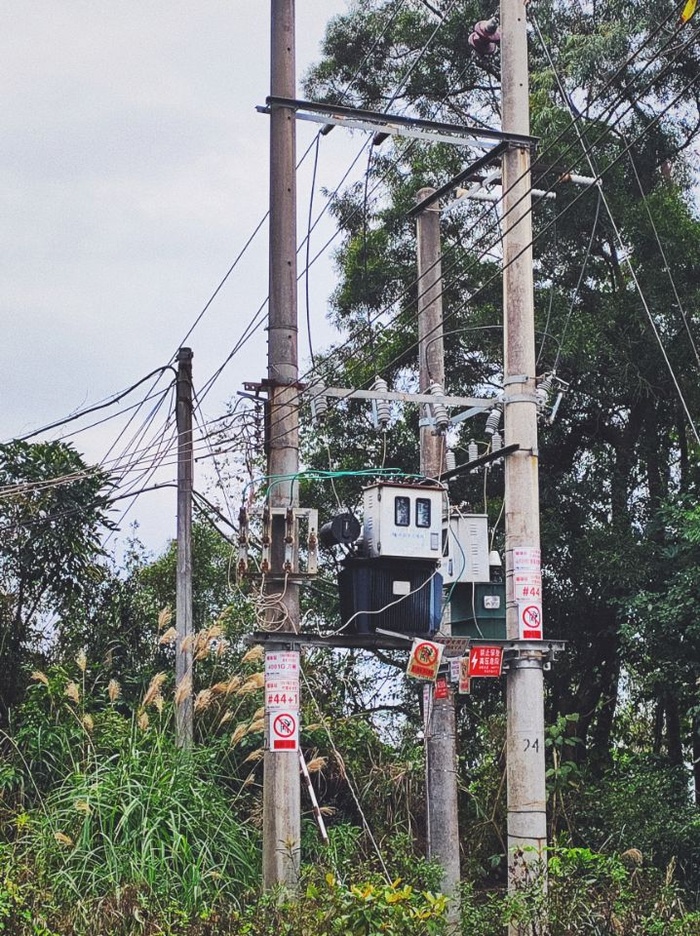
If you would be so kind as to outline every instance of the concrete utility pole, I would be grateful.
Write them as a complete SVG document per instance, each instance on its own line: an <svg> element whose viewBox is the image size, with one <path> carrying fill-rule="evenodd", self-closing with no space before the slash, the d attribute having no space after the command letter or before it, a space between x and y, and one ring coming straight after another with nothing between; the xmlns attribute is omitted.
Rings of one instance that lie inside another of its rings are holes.
<svg viewBox="0 0 700 936"><path fill-rule="evenodd" d="M270 114L270 242L269 265L268 388L269 397L268 424L269 447L268 474L274 478L298 473L298 404L296 213L296 151L295 112L291 108L272 106ZM263 824L263 884L267 889L280 885L294 890L298 882L301 832L300 775L297 751L266 751L264 757ZM271 96L295 99L295 0L271 0ZM277 599L274 613L275 629L296 632L299 625L299 586L286 580L283 574L285 523L283 515L273 519L272 578L268 580L266 594ZM297 486L289 479L274 484L269 498L269 507L288 507L297 505Z"/></svg>
<svg viewBox="0 0 700 936"><path fill-rule="evenodd" d="M176 388L176 420L178 447L177 478L177 560L176 583L176 673L175 677L176 697L176 743L180 748L190 749L193 741L193 715L192 682L193 657L192 644L192 498L194 461L192 431L192 349L183 347L179 349L177 357L178 365Z"/></svg>
<svg viewBox="0 0 700 936"><path fill-rule="evenodd" d="M459 887L460 883L460 856L458 816L456 734L455 708L452 690L448 685L446 698L432 698L425 714L426 802L428 857L436 860L443 869L442 891L450 898L448 909L448 925L453 933L459 925L460 913ZM417 215L419 374L420 392L427 393L431 384L436 383L444 390L444 362L440 219L440 205L436 203ZM420 428L420 471L429 478L436 478L444 471L445 453L445 436L434 433L435 426L425 425ZM418 204L435 191L431 188L422 188L416 197Z"/></svg>
<svg viewBox="0 0 700 936"><path fill-rule="evenodd" d="M517 443L521 448L505 459L505 506L507 638L516 640L522 637L522 621L526 608L519 582L541 587L538 477L538 459L531 207L530 153L528 147L511 145L502 158L503 205L504 377L505 446ZM510 886L515 890L526 877L546 873L546 824L543 677L543 653L536 649L522 652L511 664L507 678L507 777ZM525 0L500 0L501 64L503 131L528 135L529 131L528 68ZM541 609L541 596L535 604Z"/></svg>

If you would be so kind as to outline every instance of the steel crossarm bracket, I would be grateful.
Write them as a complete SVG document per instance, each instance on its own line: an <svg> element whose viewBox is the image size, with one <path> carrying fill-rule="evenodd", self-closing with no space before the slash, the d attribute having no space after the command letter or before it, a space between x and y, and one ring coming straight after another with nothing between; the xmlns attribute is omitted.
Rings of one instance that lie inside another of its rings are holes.
<svg viewBox="0 0 700 936"><path fill-rule="evenodd" d="M435 403L436 397L430 394L398 391L384 391L366 390L351 388L339 388L329 387L324 388L321 395L341 399L385 400L399 402L419 404ZM493 405L493 401L477 398L444 395L440 397L440 401L447 407L459 407L463 406L478 407L480 411Z"/></svg>
<svg viewBox="0 0 700 936"><path fill-rule="evenodd" d="M297 117L329 125L337 125L379 133L418 138L428 142L445 142L457 145L482 146L502 142L531 147L536 143L536 139L528 135L507 133L495 129L460 125L371 111L357 108L269 96L265 105L256 107L259 112L268 113L274 108L284 107L294 109Z"/></svg>

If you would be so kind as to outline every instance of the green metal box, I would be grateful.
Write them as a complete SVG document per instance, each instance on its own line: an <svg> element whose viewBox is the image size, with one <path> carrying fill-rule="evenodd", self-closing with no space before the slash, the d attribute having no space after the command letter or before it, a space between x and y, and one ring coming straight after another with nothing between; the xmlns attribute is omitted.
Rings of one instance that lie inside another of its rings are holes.
<svg viewBox="0 0 700 936"><path fill-rule="evenodd" d="M488 639L506 639L505 582L494 583L458 583L446 593L450 605L451 627L452 635Z"/></svg>

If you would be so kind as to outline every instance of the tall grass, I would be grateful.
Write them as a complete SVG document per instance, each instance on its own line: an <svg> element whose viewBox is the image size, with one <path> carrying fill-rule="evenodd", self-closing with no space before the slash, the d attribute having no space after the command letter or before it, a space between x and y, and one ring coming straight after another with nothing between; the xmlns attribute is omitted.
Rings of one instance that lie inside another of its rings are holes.
<svg viewBox="0 0 700 936"><path fill-rule="evenodd" d="M176 932L169 925L185 926L223 909L229 914L260 883L259 833L244 815L242 799L249 796L238 777L222 774L220 750L208 744L183 753L174 743L171 722L172 705L161 693L166 676L157 674L133 713L121 703L114 679L106 689L88 685L80 659L78 683L62 668L36 676L14 737L4 736L10 769L0 777L0 800L6 869L12 864L12 880L21 887L22 902L10 897L4 902L15 911L22 903L22 928L7 929L0 912L0 932L39 933L27 927L27 914L46 923L52 932L79 934L149 932ZM0 911L9 884L0 871ZM256 699L246 697L247 708L253 709Z"/></svg>
<svg viewBox="0 0 700 936"><path fill-rule="evenodd" d="M178 750L164 731L153 731L147 741L135 729L122 749L110 756L90 757L84 767L72 771L30 816L18 844L22 856L45 879L58 905L73 905L77 918L89 919L101 903L118 907L123 896L158 915L174 907L187 916L218 904L237 905L242 893L255 884L259 877L257 835L236 816L215 777L208 773L212 762Z"/></svg>

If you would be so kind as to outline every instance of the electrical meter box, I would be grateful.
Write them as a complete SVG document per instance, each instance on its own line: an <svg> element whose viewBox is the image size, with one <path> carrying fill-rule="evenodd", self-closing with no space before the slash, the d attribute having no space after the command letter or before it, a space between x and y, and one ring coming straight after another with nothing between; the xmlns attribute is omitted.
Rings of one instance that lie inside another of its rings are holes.
<svg viewBox="0 0 700 936"><path fill-rule="evenodd" d="M384 557L440 560L442 551L442 506L444 493L442 488L408 484L379 483L364 489L364 526L363 539L365 555L372 558Z"/></svg>
<svg viewBox="0 0 700 936"><path fill-rule="evenodd" d="M444 544L441 571L445 585L468 582L488 582L490 577L489 558L488 519L486 515L474 514L463 514L452 510L444 528Z"/></svg>
<svg viewBox="0 0 700 936"><path fill-rule="evenodd" d="M469 637L483 639L506 639L505 583L501 582L471 583L455 584L449 594L451 629L452 636Z"/></svg>
<svg viewBox="0 0 700 936"><path fill-rule="evenodd" d="M371 634L378 628L409 635L431 635L439 628L442 615L442 580L435 561L417 560L411 562L395 558L367 558L354 556L346 558L338 578L341 619L346 633Z"/></svg>

